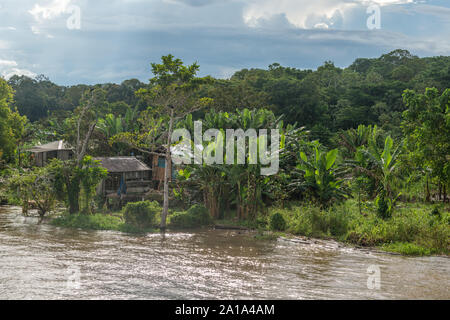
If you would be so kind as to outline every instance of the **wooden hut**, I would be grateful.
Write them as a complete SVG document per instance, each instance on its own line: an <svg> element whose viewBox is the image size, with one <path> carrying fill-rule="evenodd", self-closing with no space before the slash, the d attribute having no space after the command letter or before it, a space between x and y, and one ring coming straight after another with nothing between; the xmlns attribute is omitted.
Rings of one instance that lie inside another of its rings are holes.
<svg viewBox="0 0 450 320"><path fill-rule="evenodd" d="M48 160L55 158L62 160L68 160L73 159L74 153L70 146L62 140L58 140L60 141L56 141L42 145L38 145L26 150L34 154L35 162L36 166L41 167L45 166Z"/></svg>
<svg viewBox="0 0 450 320"><path fill-rule="evenodd" d="M118 197L122 199L126 198L141 199L152 187L152 178L151 169L144 163L135 157L104 157L93 159L100 161L101 165L108 170L108 177L101 182L97 188L97 193L110 198Z"/></svg>
<svg viewBox="0 0 450 320"><path fill-rule="evenodd" d="M157 190L162 188L165 174L165 167L167 162L165 158L166 157L157 156L153 156L152 159L152 180L153 180L157 182L157 187L156 185ZM174 176L174 169L171 162L169 162L169 173L171 170L172 174L169 178L170 182Z"/></svg>

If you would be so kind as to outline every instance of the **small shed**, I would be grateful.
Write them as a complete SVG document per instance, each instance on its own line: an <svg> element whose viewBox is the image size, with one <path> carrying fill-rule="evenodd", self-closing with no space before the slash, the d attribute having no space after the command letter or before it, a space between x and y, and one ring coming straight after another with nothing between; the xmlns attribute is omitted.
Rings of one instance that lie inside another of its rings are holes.
<svg viewBox="0 0 450 320"><path fill-rule="evenodd" d="M99 185L97 189L97 193L109 197L142 197L152 188L152 180L151 169L146 164L135 157L99 157L94 159L99 161L102 166L108 170L108 176Z"/></svg>
<svg viewBox="0 0 450 320"><path fill-rule="evenodd" d="M62 160L68 160L73 159L74 153L71 147L67 143L62 140L58 140L53 142L42 145L38 145L26 150L33 153L34 155L36 166L41 167L45 166L48 160L56 158Z"/></svg>
<svg viewBox="0 0 450 320"><path fill-rule="evenodd" d="M152 179L160 182L164 181L165 171L165 167L167 162L165 158L166 157L157 156L153 156L152 161L152 170L153 168ZM172 164L173 163L169 162L169 172L172 171L172 175L173 175L173 171ZM173 177L169 177L170 182L172 180L171 178Z"/></svg>

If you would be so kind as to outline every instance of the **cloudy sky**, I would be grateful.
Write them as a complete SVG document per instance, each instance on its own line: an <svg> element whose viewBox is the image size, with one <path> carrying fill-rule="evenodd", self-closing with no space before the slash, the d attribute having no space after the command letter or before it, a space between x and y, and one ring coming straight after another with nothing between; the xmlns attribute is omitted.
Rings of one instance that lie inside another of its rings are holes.
<svg viewBox="0 0 450 320"><path fill-rule="evenodd" d="M151 75L149 63L159 61L161 56L171 53L188 63L196 61L201 65L201 74L224 78L243 68L265 68L274 61L286 66L315 69L327 59L342 67L347 66L357 57L377 57L394 49L404 48L419 56L450 55L450 0L444 0L257 0L0 0L0 76L7 78L14 74L36 75L45 74L54 82L61 84L120 82L131 77L147 82ZM380 14L377 21L377 7Z"/></svg>

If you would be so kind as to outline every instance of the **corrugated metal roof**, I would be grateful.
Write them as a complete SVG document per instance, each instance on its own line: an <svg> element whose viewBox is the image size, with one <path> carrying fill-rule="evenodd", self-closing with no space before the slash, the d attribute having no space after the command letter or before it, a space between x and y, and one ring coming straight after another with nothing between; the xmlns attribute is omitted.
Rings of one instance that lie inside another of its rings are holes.
<svg viewBox="0 0 450 320"><path fill-rule="evenodd" d="M94 160L99 160L102 166L108 170L108 172L126 172L147 171L151 171L151 168L146 165L146 164L139 160L135 157L98 157Z"/></svg>
<svg viewBox="0 0 450 320"><path fill-rule="evenodd" d="M72 150L68 144L62 140L58 140L58 141L51 142L43 145L38 145L33 147L29 149L27 149L27 151L34 152L45 152L61 150Z"/></svg>

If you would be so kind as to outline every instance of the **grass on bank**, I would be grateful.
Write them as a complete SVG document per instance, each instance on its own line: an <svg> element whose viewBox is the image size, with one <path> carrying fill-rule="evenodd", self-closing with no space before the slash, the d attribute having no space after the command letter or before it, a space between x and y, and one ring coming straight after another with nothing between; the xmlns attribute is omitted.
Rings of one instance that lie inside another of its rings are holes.
<svg viewBox="0 0 450 320"><path fill-rule="evenodd" d="M88 230L110 230L131 233L156 232L158 230L154 227L146 228L138 228L132 225L125 223L122 212L116 212L112 214L97 213L95 214L70 214L66 213L56 218L51 220L51 224L56 226L70 228Z"/></svg>
<svg viewBox="0 0 450 320"><path fill-rule="evenodd" d="M332 238L340 241L362 246L378 247L383 250L409 255L449 254L450 242L450 214L442 205L438 207L424 204L401 204L394 212L390 219L383 220L376 215L376 209L370 202L362 208L360 214L357 202L353 200L349 201L326 210L322 210L313 206L292 206L291 208L281 209L271 208L266 225L270 225L270 217L276 214L281 214L286 223L285 231L292 234L318 238Z"/></svg>
<svg viewBox="0 0 450 320"><path fill-rule="evenodd" d="M66 213L52 220L51 224L62 227L77 228L88 230L112 230L133 233L157 232L162 217L160 217L162 209L156 201L142 201L127 204L122 211L109 214L102 213L88 214L70 214ZM183 229L196 228L211 225L212 221L206 208L200 205L195 205L185 211L181 211L171 212L168 218L168 227L175 229Z"/></svg>
<svg viewBox="0 0 450 320"><path fill-rule="evenodd" d="M325 210L312 205L293 204L285 208L271 208L266 216L259 217L253 221L237 221L232 219L216 221L217 224L245 227L258 230L257 239L264 240L274 240L281 235L285 236L296 235L315 238L332 239L364 247L377 247L385 251L418 256L436 254L449 254L450 244L450 215L447 209L442 205L434 205L411 203L402 203L395 209L391 218L384 220L377 216L375 206L371 203L365 203L361 210L355 200L349 200L344 203ZM128 212L135 212L126 214L127 209L112 214L72 215L65 214L52 220L52 224L64 227L99 230L113 230L133 233L157 231L160 219L160 207L155 203L130 204ZM171 212L168 218L168 227L175 229L197 228L214 224L203 206L196 205L185 211ZM145 222L147 216L142 214L143 210L148 213L149 221ZM144 224L144 228L139 225Z"/></svg>
<svg viewBox="0 0 450 320"><path fill-rule="evenodd" d="M157 202L143 201L139 201L141 202L129 203L124 207L122 211L110 214L99 213L93 214L65 214L51 221L51 224L62 227L76 228L92 230L112 230L132 233L153 232L158 225L159 225L161 208Z"/></svg>
<svg viewBox="0 0 450 320"><path fill-rule="evenodd" d="M450 243L450 214L444 205L435 205L419 203L401 203L394 211L393 216L389 219L384 220L377 216L375 207L373 203L365 203L360 209L356 200L349 200L343 203L322 211L318 206L293 203L284 208L270 208L268 214L264 217L260 217L253 221L242 221L238 222L231 219L217 221L215 223L232 226L242 226L258 230L257 239L266 240L276 239L279 235L288 236L304 236L313 238L332 239L359 246L368 247L376 247L385 251L417 256L437 254L449 255Z"/></svg>

